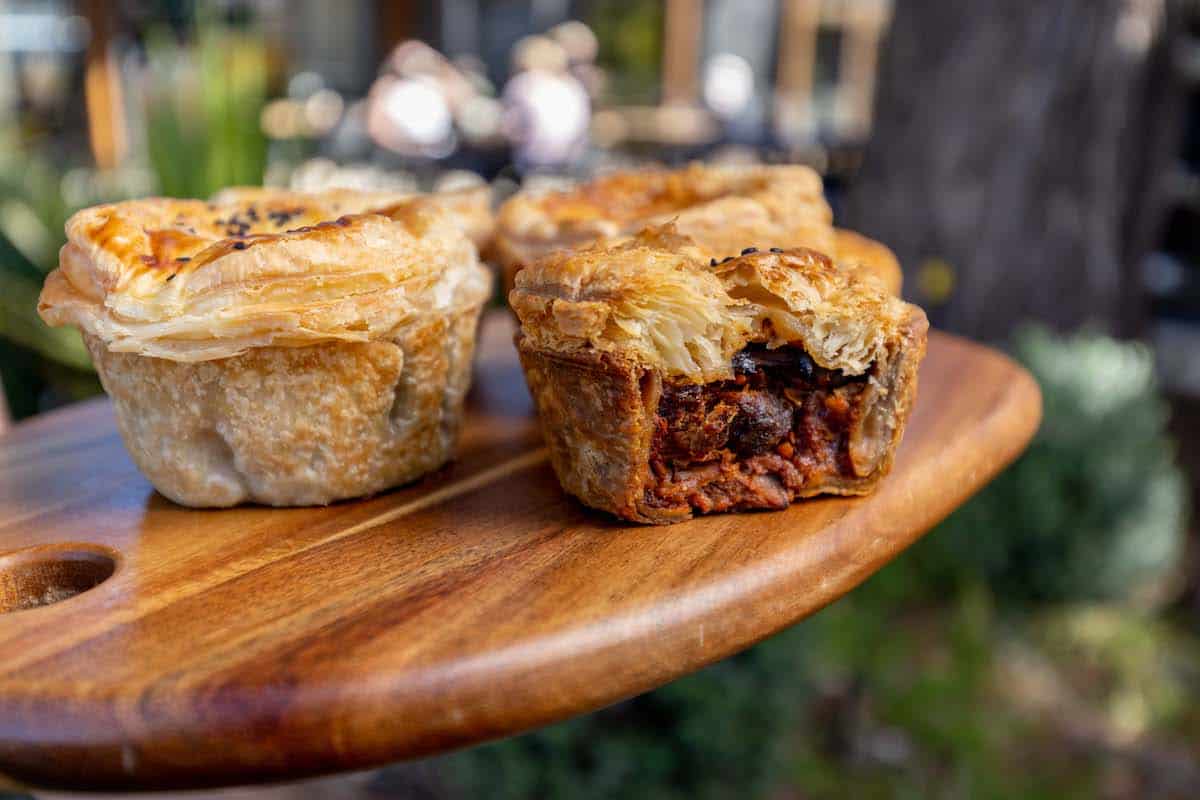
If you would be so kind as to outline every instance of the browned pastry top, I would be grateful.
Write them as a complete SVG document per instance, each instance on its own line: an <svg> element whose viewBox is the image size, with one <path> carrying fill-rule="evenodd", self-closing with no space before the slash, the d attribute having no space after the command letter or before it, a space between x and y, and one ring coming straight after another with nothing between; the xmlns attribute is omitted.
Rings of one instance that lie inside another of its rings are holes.
<svg viewBox="0 0 1200 800"><path fill-rule="evenodd" d="M670 226L648 229L627 242L551 254L519 272L510 302L532 347L564 353L586 350L607 353L698 382L732 377L731 358L750 341L801 346L822 367L860 376L870 368L916 308L891 295L875 282L859 280L818 252L802 248L762 251L747 249L744 254L723 261L703 260L704 250Z"/></svg>
<svg viewBox="0 0 1200 800"><path fill-rule="evenodd" d="M613 173L565 191L519 194L502 205L497 218L497 237L501 245L512 250L551 245L563 245L633 233L645 225L672 221L703 245L711 238L715 255L725 238L736 240L738 251L748 243L743 237L749 228L752 236L791 240L803 233L806 245L828 252L832 246L831 212L823 196L821 179L813 170L802 166L716 166L693 164L678 170L652 169Z"/></svg>
<svg viewBox="0 0 1200 800"><path fill-rule="evenodd" d="M453 215L438 200L392 198L387 213L354 213L382 198L339 192L311 195L264 189L235 192L216 202L156 198L103 205L79 211L66 223L68 242L60 252L60 267L47 277L38 310L49 324L73 324L102 340L111 350L189 361L228 357L255 346L308 344L324 341L365 341L382 337L424 310L463 305L487 290L488 279Z"/></svg>
<svg viewBox="0 0 1200 800"><path fill-rule="evenodd" d="M613 173L562 191L519 193L500 207L490 256L504 268L509 289L517 271L551 251L581 247L598 240L619 241L650 225L673 223L679 233L693 239L698 257L724 259L748 247L806 247L829 255L842 268L877 279L893 294L900 294L901 274L898 262L885 246L853 233L832 227L832 213L825 199L820 175L807 167L796 165L719 166L695 163L677 171L658 168Z"/></svg>
<svg viewBox="0 0 1200 800"><path fill-rule="evenodd" d="M453 222L480 248L485 246L493 233L494 218L491 206L491 189L486 184L466 188L425 194L391 191L373 191L331 188L317 194L263 187L233 187L223 190L211 199L218 204L244 204L265 203L278 206L303 207L317 199L334 217L348 214L377 213L392 217L406 207L413 205L438 208L447 213Z"/></svg>
<svg viewBox="0 0 1200 800"><path fill-rule="evenodd" d="M681 170L650 169L612 173L564 192L553 192L538 196L526 196L505 206L504 221L512 221L523 210L538 209L561 224L606 218L619 223L635 222L665 214L674 214L697 205L730 196L766 196L771 192L792 187L796 194L821 194L821 181L815 172L804 166L749 167L711 166L694 163Z"/></svg>

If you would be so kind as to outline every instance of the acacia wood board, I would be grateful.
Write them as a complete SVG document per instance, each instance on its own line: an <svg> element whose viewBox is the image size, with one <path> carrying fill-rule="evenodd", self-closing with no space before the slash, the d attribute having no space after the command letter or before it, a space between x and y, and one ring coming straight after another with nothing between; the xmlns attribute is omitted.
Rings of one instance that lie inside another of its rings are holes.
<svg viewBox="0 0 1200 800"><path fill-rule="evenodd" d="M366 500L306 509L188 510L159 497L127 458L105 399L88 402L16 426L0 443L0 607L20 605L55 581L97 586L61 602L0 614L0 772L28 785L115 790L244 784L361 768L505 736L586 712L648 690L735 653L808 616L862 582L990 480L1025 448L1040 420L1040 395L1033 379L1006 356L935 331L920 376L919 398L893 471L869 498L815 498L779 512L715 515L667 527L632 526L587 509L560 491L540 443L504 314L486 318L469 412L456 462L415 484Z"/></svg>

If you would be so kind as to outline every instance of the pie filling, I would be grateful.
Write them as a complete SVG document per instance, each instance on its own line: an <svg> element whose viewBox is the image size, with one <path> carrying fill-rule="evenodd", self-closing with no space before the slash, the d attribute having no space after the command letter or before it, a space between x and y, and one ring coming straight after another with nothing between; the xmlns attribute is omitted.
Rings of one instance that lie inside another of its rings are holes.
<svg viewBox="0 0 1200 800"><path fill-rule="evenodd" d="M651 446L645 500L650 507L667 508L689 507L701 513L786 507L790 500L818 486L861 478L863 461L852 454L851 441L856 425L861 431L871 394L868 375L852 376L819 367L801 348L770 349L752 344L733 356L735 379L701 384L665 379L657 410L656 429Z"/></svg>

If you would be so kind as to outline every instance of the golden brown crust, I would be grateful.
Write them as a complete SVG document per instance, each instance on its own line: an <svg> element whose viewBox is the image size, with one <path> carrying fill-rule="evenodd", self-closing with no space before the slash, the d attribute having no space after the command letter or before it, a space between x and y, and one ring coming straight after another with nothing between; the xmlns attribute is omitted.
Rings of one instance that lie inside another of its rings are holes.
<svg viewBox="0 0 1200 800"><path fill-rule="evenodd" d="M643 521L639 510L644 489L656 399L655 374L623 360L592 352L557 354L537 349L521 334L516 341L527 384L533 398L551 463L563 488L591 507L602 509L631 520Z"/></svg>
<svg viewBox="0 0 1200 800"><path fill-rule="evenodd" d="M693 243L669 226L645 230L635 238L613 247L601 244L575 251L553 253L521 271L509 299L527 337L540 349L561 352L589 349L620 355L671 376L685 376L697 382L731 377L730 358L750 341L801 344L820 366L860 376L880 357L887 341L894 337L912 308L872 282L862 281L835 266L825 255L806 249L753 253L713 265L701 260Z"/></svg>
<svg viewBox="0 0 1200 800"><path fill-rule="evenodd" d="M899 293L899 270L888 250L868 248L863 237L845 237L832 227L832 214L824 198L820 176L804 166L710 166L694 164L678 171L655 169L611 174L567 191L538 194L519 193L502 205L498 214L496 233L487 256L503 270L506 293L515 285L515 273L543 256L559 250L580 248L601 240L617 243L647 226L674 222L679 233L693 239L699 256L706 260L736 255L749 246L761 249L804 247L828 254L839 264L845 256L860 271L875 274L894 295ZM837 249L844 242L849 250L844 254Z"/></svg>
<svg viewBox="0 0 1200 800"><path fill-rule="evenodd" d="M67 223L68 242L61 252L60 267L47 278L38 310L49 325L73 324L104 341L108 349L183 361L225 358L261 346L299 346L332 341L368 341L395 336L396 331L427 311L448 311L482 302L491 282L474 249L438 201L408 200L391 205L387 214L336 215L347 203L340 192L329 197L260 190L225 204L159 198L99 206L76 213Z"/></svg>
<svg viewBox="0 0 1200 800"><path fill-rule="evenodd" d="M558 241L563 236L606 238L633 232L656 221L668 221L689 212L703 214L707 203L738 197L760 201L771 214L829 223L832 217L823 196L821 180L815 172L804 166L712 166L694 163L680 170L647 169L609 174L566 191L516 195L501 206L497 220L499 232L505 239L538 242ZM790 200L799 207L788 208L783 205Z"/></svg>
<svg viewBox="0 0 1200 800"><path fill-rule="evenodd" d="M567 355L539 351L523 336L518 336L518 349L552 465L563 488L589 506L637 523L668 524L691 518L696 509L685 503L665 507L648 501L647 492L651 485L650 450L662 381L661 373L609 355L586 350ZM855 476L826 475L821 480L787 492L788 501L824 494L860 495L869 493L890 471L917 393L917 372L925 352L928 323L923 313L914 308L867 391L872 394L850 432L851 458L855 460Z"/></svg>
<svg viewBox="0 0 1200 800"><path fill-rule="evenodd" d="M278 506L311 505L374 493L415 479L451 458L469 382L477 308L446 316L432 316L405 329L397 338L358 343L330 343L305 347L260 347L230 358L191 363L113 352L94 336L86 337L93 360L116 409L119 428L132 458L160 492L176 502L193 507L226 507L247 501Z"/></svg>
<svg viewBox="0 0 1200 800"><path fill-rule="evenodd" d="M868 277L878 280L893 295L900 296L903 282L902 268L895 254L885 245L856 232L840 228L834 230L835 244L833 255L839 266L852 272L861 277Z"/></svg>
<svg viewBox="0 0 1200 800"><path fill-rule="evenodd" d="M309 193L265 187L230 187L214 195L212 202L221 205L248 205L254 203L265 203L296 207L302 207L316 200L333 214L330 218L353 214L376 213L387 216L398 207L413 204L418 204L436 207L446 212L453 224L468 236L481 251L489 245L495 225L490 188L486 184L425 194L414 194L410 192L358 190L334 188L317 193Z"/></svg>
<svg viewBox="0 0 1200 800"><path fill-rule="evenodd" d="M566 191L541 194L520 193L503 204L499 210L492 257L504 270L510 286L517 270L547 253L632 234L646 226L674 221L681 232L690 236L712 257L732 256L748 246L807 246L827 252L833 246L830 209L824 199L820 177L804 166L710 166L696 163L679 170L648 169L610 174Z"/></svg>
<svg viewBox="0 0 1200 800"><path fill-rule="evenodd" d="M522 324L517 345L553 466L564 488L587 504L633 521L663 523L691 517L693 506L649 502L651 442L663 383L667 378L701 384L733 378L732 356L752 342L801 347L823 368L867 377L846 436L849 473L823 475L811 482L786 487L787 500L824 493L861 494L870 491L890 468L915 396L917 368L924 354L928 323L922 311L889 295L873 281L863 281L837 268L823 255L805 250L750 254L713 267L698 261L689 243L668 228L651 230L626 244L552 255L521 272L510 301Z"/></svg>

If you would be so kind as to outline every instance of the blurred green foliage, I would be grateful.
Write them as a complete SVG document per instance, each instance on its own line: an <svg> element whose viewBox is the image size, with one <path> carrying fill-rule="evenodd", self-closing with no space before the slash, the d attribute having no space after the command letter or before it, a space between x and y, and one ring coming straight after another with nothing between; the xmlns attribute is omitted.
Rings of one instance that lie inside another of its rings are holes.
<svg viewBox="0 0 1200 800"><path fill-rule="evenodd" d="M44 400L61 401L79 398L100 390L81 338L73 329L50 329L37 316L37 301L45 275L57 264L58 251L64 241L63 226L70 213L78 207L122 194L119 186L87 179L82 170L64 171L56 168L47 156L21 148L13 131L1 131L0 136L0 372L10 413L17 419L40 411Z"/></svg>
<svg viewBox="0 0 1200 800"><path fill-rule="evenodd" d="M814 683L813 711L789 773L780 777L813 798L882 797L1057 798L1094 796L1095 765L1077 757L1055 764L1043 758L1063 751L1053 746L1040 752L1037 725L1021 716L993 690L1003 631L990 595L983 586L966 587L943 606L919 608L905 588L920 580L909 559L886 569L863 588L808 622L813 644L807 665ZM1012 763L1023 763L1023 769L1011 769Z"/></svg>
<svg viewBox="0 0 1200 800"><path fill-rule="evenodd" d="M173 197L207 197L231 185L260 185L267 164L267 142L259 120L268 95L268 58L259 37L212 26L201 26L194 47L181 48L170 34L161 31L150 35L147 42L146 134L148 155L161 193Z"/></svg>
<svg viewBox="0 0 1200 800"><path fill-rule="evenodd" d="M442 766L457 796L505 799L638 797L659 800L761 796L774 786L791 759L791 738L800 727L802 704L808 688L801 662L806 631L797 627L776 637L771 643L736 655L699 673L616 706L530 734L447 757Z"/></svg>
<svg viewBox="0 0 1200 800"><path fill-rule="evenodd" d="M48 154L21 145L14 129L0 130L0 373L11 413L17 419L64 401L81 398L100 390L79 334L72 329L50 329L36 315L37 298L45 275L56 266L68 216L78 209L95 204L156 193L182 197L206 197L231 184L261 184L266 164L268 146L259 121L267 96L268 58L261 40L249 34L202 22L192 43L182 44L164 30L148 36L145 76L144 135L145 155L116 170L107 173L86 166L59 167Z"/></svg>
<svg viewBox="0 0 1200 800"><path fill-rule="evenodd" d="M1018 602L1115 599L1154 602L1180 561L1186 528L1186 480L1175 462L1175 451L1166 429L1169 411L1155 380L1153 355L1146 347L1084 332L1062 339L1041 328L1025 328L1016 335L1013 353L1038 380L1044 395L1044 421L1034 443L1018 462L938 529L922 558L931 580L981 579L990 583L1002 598Z"/></svg>
<svg viewBox="0 0 1200 800"><path fill-rule="evenodd" d="M37 302L43 279L45 274L24 256L4 234L0 231L0 262L3 266L0 276L0 320L5 336L14 343L29 349L43 357L73 368L85 370L90 369L90 361L79 334L67 329L47 329L37 316Z"/></svg>
<svg viewBox="0 0 1200 800"><path fill-rule="evenodd" d="M1018 334L1013 353L1040 381L1045 397L1045 421L1032 447L1007 472L905 554L857 590L802 624L754 648L666 687L581 719L446 757L438 762L449 796L511 798L744 798L749 797L1080 798L1200 792L1200 780L1186 756L1174 762L1157 751L1163 741L1200 741L1200 650L1194 634L1149 615L1146 598L1159 597L1178 564L1186 510L1151 359L1143 347L1087 333L1063 338L1036 328Z"/></svg>
<svg viewBox="0 0 1200 800"><path fill-rule="evenodd" d="M598 62L607 69L612 82L606 89L610 101L625 104L657 103L662 55L664 22L663 3L631 3L624 0L595 0L590 6L587 22L596 34L599 44Z"/></svg>

